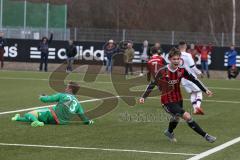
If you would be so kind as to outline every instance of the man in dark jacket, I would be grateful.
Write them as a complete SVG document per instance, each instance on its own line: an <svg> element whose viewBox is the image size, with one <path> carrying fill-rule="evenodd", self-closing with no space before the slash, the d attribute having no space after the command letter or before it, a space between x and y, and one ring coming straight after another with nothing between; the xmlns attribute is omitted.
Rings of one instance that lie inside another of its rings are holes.
<svg viewBox="0 0 240 160"><path fill-rule="evenodd" d="M6 44L6 42L4 38L3 39L4 33L2 32L0 32L0 54L1 68L3 68L4 64L4 54L5 52L4 47Z"/></svg>
<svg viewBox="0 0 240 160"><path fill-rule="evenodd" d="M118 51L116 43L115 44L113 40L109 40L103 47L104 51L104 54L107 59L106 67L106 71L109 73L113 72L112 71L112 64L113 64L112 60L112 56Z"/></svg>
<svg viewBox="0 0 240 160"><path fill-rule="evenodd" d="M77 50L75 45L74 45L72 40L69 40L68 45L66 49L67 63L67 67L66 72L72 72L72 67L74 62L74 58L77 54Z"/></svg>
<svg viewBox="0 0 240 160"><path fill-rule="evenodd" d="M40 43L38 48L40 52L41 50L41 58L40 62L39 71L42 71L43 66L43 62L45 65L44 69L46 73L48 69L48 52L49 54L48 48L49 50L49 44L52 42L53 36L52 32L51 35L49 39L47 37L43 37L41 42Z"/></svg>

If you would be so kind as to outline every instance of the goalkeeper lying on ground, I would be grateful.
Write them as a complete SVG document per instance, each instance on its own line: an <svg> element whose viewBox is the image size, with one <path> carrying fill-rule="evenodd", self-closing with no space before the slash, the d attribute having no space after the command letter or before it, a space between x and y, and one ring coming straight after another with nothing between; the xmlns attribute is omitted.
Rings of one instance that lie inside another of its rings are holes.
<svg viewBox="0 0 240 160"><path fill-rule="evenodd" d="M22 117L21 118L20 114L16 114L12 119L13 121L30 122L32 127L44 126L44 124L68 124L70 120L73 116L77 114L82 120L85 124L93 124L93 121L88 119L84 114L83 108L75 96L74 96L78 91L80 87L77 83L73 82L69 82L66 88L64 93L59 93L49 96L40 96L39 100L45 103L50 102L56 102L58 103L54 106L48 108L44 108L31 111L27 113Z"/></svg>

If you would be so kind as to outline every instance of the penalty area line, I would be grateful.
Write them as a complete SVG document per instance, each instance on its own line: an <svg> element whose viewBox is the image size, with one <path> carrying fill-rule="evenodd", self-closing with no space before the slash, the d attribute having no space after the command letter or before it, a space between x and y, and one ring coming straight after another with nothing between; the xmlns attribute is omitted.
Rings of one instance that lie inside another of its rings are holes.
<svg viewBox="0 0 240 160"><path fill-rule="evenodd" d="M155 151L139 150L122 149L104 148L96 148L82 147L78 147L62 146L44 145L25 144L16 144L4 143L0 143L0 146L8 146L23 147L27 147L44 148L61 149L67 149L84 150L97 150L102 151L119 152L126 152L139 153L156 154L174 155L190 156L194 156L198 154L186 153L182 153L164 152Z"/></svg>

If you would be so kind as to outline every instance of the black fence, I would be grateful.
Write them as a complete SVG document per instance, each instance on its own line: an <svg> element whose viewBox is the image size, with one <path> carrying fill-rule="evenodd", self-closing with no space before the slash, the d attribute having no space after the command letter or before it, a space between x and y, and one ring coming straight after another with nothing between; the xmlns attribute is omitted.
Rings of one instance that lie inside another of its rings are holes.
<svg viewBox="0 0 240 160"><path fill-rule="evenodd" d="M5 52L4 56L6 61L27 62L39 62L41 53L38 50L39 41L35 40L10 39L9 39L7 39L7 46L5 46ZM77 47L78 55L77 53L76 59L78 59L80 63L86 64L101 64L104 60L104 54L103 49L104 42L74 42ZM53 41L49 46L49 63L62 63L66 60L65 49L67 42L65 41ZM210 69L215 70L224 70L226 67L226 57L224 57L224 53L230 48L222 47L214 47L213 51L209 59L209 65ZM134 62L135 64L139 64L141 62L140 57L141 44L134 44L135 53ZM162 50L166 53L174 46L168 45L162 45ZM123 65L122 58L116 60L114 64L119 66ZM240 56L238 56L237 65L240 66Z"/></svg>

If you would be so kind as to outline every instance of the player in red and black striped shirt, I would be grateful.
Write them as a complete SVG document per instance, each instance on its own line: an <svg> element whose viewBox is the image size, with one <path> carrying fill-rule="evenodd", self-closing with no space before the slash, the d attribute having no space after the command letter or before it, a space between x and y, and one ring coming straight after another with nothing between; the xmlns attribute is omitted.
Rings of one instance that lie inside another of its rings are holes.
<svg viewBox="0 0 240 160"><path fill-rule="evenodd" d="M161 101L164 109L169 113L173 116L172 117L171 120L169 124L169 128L164 132L167 137L172 141L175 142L176 140L174 136L173 130L177 127L179 120L179 118L183 118L192 129L200 135L202 136L208 141L212 143L216 140L216 138L208 134L204 131L202 129L192 118L190 114L183 109L183 100L181 92L180 87L181 78L185 78L191 81L195 84L204 92L209 96L212 96L212 92L207 89L201 82L192 75L184 68L179 68L181 52L177 49L176 50L175 48L170 51L169 55L168 59L169 57L170 64L165 67L160 69L157 74L155 78L155 82L158 86L162 86L163 81L167 82L168 86L172 86L173 89L168 91L168 92L163 93L161 97ZM140 103L144 103L145 99L150 93L154 86L150 84L140 99Z"/></svg>

